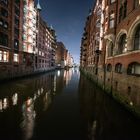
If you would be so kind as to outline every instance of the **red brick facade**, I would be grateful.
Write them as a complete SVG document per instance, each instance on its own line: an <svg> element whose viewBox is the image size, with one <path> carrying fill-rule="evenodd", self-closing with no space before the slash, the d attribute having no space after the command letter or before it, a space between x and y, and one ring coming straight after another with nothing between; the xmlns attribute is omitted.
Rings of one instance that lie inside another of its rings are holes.
<svg viewBox="0 0 140 140"><path fill-rule="evenodd" d="M90 23L84 28L91 27L88 31L89 37L87 40L90 40L87 48L88 52L84 55L88 55L88 58L93 58L91 62L86 64L86 68L85 70L88 74L92 75L92 78L102 87L107 91L117 98L122 99L122 102L128 106L135 109L140 107L140 93L139 95L140 87L140 77L139 79L140 73L140 16L140 4L139 0L133 0L135 1L127 0L97 0L95 5L90 16ZM100 21L99 31L97 29L97 21ZM99 35L99 44L97 38L95 38L95 35ZM101 9L101 16L99 16L99 9ZM81 67L83 67L82 63L82 55L81 57ZM89 47L91 47L93 52L91 53ZM83 53L82 48L81 50L81 56ZM139 108L136 112L140 112ZM100 47L97 49L97 45ZM96 43L93 43L93 39L94 41ZM98 16L99 20L97 18ZM96 28L95 26L96 23ZM94 38L92 39L89 38Z"/></svg>

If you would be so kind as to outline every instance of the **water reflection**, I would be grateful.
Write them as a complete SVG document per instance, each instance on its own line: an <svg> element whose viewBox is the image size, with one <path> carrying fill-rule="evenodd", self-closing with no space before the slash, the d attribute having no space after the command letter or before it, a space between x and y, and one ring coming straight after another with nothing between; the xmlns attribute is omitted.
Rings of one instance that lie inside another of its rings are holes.
<svg viewBox="0 0 140 140"><path fill-rule="evenodd" d="M18 94L16 92L12 97L13 105L17 105L18 99Z"/></svg>
<svg viewBox="0 0 140 140"><path fill-rule="evenodd" d="M67 71L61 70L63 71L57 71L49 74L37 76L29 79L25 79L13 82L10 82L6 84L0 85L0 115L0 124L4 124L0 126L0 131L3 130L3 125L6 129L5 133L11 135L12 135L11 138L7 136L9 138L3 138L11 140L12 139L17 140L21 139L23 140L27 140L31 139L34 134L34 130L36 123L36 122L39 117L41 113L42 112L46 112L53 102L54 96L61 93L61 92L64 88L70 82L72 74L72 71ZM8 120L9 116L11 119L10 125L12 121L13 125L10 127L16 127L16 129L10 129L9 123ZM0 133L0 139L2 138L4 133ZM21 134L17 131L21 130L22 134ZM16 133L21 136L16 137Z"/></svg>
<svg viewBox="0 0 140 140"><path fill-rule="evenodd" d="M36 113L34 109L34 102L32 98L28 98L27 101L26 100L22 106L23 118L23 122L21 123L21 127L23 130L23 132L24 140L28 140L32 137L33 133L34 126L35 122L34 123L35 119Z"/></svg>
<svg viewBox="0 0 140 140"><path fill-rule="evenodd" d="M65 140L69 139L74 140L139 140L140 138L139 129L140 131L140 124L138 120L133 117L119 105L116 103L109 97L102 93L102 91L96 87L79 73L78 69L71 69L68 71L62 70L43 75L36 76L31 78L17 81L1 85L0 86L0 139L5 140L34 140L45 139L52 140L55 136L55 139L59 139L59 137ZM79 92L77 92L78 86L79 82ZM80 77L80 83L79 80L79 75Z"/></svg>
<svg viewBox="0 0 140 140"><path fill-rule="evenodd" d="M140 120L139 120L135 118L127 111L120 105L117 103L110 97L105 94L92 83L85 78L86 77L81 76L80 78L79 89L79 93L81 112L84 124L85 132L87 132L88 140L139 140L140 138L140 132L139 134L140 126Z"/></svg>

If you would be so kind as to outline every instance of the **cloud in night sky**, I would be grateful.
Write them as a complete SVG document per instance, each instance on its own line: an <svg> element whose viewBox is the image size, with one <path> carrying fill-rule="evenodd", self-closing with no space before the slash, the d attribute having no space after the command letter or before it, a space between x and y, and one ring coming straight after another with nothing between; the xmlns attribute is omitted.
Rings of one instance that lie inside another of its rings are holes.
<svg viewBox="0 0 140 140"><path fill-rule="evenodd" d="M52 25L55 30L56 30L57 38L58 41L62 41L70 52L74 58L75 62L79 63L80 53L80 47L83 30L85 23L87 15L88 17L89 9L93 8L92 7L94 2L94 0L40 0L40 4L42 8L42 12L41 12L43 19L45 19L47 21L48 25Z"/></svg>

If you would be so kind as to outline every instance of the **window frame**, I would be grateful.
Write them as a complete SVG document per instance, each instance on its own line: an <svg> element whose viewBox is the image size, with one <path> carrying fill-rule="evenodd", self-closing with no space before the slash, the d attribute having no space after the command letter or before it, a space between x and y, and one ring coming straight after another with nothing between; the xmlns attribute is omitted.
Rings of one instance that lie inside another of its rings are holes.
<svg viewBox="0 0 140 140"><path fill-rule="evenodd" d="M117 63L115 66L115 73L117 73L121 74L122 72L122 64L121 63Z"/></svg>

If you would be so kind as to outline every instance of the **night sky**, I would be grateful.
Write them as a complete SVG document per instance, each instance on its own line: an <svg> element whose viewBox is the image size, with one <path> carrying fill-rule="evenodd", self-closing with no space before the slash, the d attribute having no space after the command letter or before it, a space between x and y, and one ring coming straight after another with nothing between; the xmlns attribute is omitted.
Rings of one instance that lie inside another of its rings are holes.
<svg viewBox="0 0 140 140"><path fill-rule="evenodd" d="M41 12L43 19L45 19L49 26L52 25L56 32L58 41L62 41L67 49L68 49L74 58L75 62L78 63L79 63L80 55L80 49L81 39L85 23L87 17L89 13L89 11L92 7L94 2L94 0L40 0L40 4L42 8L42 12Z"/></svg>

